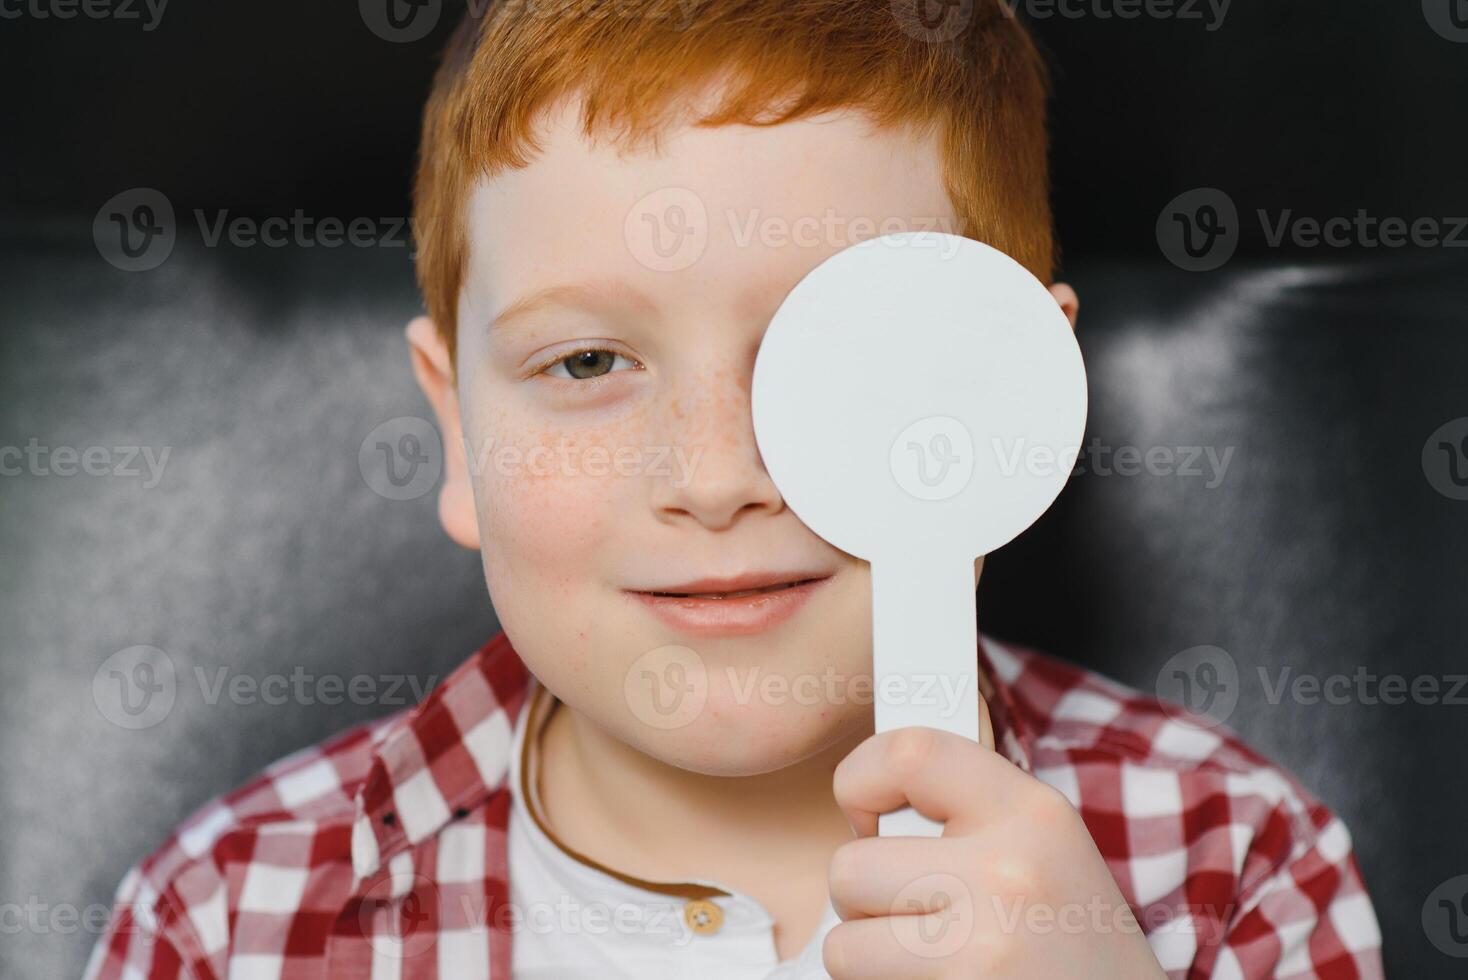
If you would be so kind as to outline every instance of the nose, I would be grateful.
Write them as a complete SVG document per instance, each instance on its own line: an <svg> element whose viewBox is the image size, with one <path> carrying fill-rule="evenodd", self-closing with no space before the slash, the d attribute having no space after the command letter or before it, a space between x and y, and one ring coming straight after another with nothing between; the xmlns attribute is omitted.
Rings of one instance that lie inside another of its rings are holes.
<svg viewBox="0 0 1468 980"><path fill-rule="evenodd" d="M754 434L749 395L749 377L737 380L711 381L674 399L669 407L665 430L670 436L672 464L667 474L656 479L652 491L653 508L658 519L667 524L694 523L712 531L725 530L744 517L759 515L774 516L786 506L762 462Z"/></svg>

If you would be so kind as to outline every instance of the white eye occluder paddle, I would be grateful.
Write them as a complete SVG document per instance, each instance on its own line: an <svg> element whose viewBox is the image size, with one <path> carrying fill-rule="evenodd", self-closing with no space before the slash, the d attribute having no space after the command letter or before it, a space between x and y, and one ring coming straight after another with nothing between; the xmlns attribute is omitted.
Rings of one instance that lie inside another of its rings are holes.
<svg viewBox="0 0 1468 980"><path fill-rule="evenodd" d="M1087 389L1084 366L1071 326L1050 291L1012 257L972 239L936 232L910 232L872 238L828 257L793 288L772 319L757 355L752 386L753 425L764 465L791 510L822 539L871 563L875 731L921 724L979 740L974 562L1015 538L1046 511L1066 483L1080 446L1086 419ZM943 826L907 806L879 818L881 835L938 836Z"/></svg>

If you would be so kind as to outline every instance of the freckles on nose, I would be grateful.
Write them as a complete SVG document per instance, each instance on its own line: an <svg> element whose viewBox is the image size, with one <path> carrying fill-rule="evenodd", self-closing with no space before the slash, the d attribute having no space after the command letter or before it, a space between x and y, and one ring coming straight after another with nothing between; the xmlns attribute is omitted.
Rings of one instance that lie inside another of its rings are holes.
<svg viewBox="0 0 1468 980"><path fill-rule="evenodd" d="M720 366L707 374L699 376L695 390L672 399L671 414L674 419L687 424L684 434L687 440L708 444L717 436L718 441L732 446L742 442L744 431L751 428L750 395L752 388L751 372L736 370L728 366Z"/></svg>

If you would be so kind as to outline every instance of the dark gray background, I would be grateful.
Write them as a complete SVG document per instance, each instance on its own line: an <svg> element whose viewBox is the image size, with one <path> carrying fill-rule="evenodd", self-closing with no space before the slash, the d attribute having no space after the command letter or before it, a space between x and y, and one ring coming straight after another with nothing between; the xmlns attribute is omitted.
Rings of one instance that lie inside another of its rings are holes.
<svg viewBox="0 0 1468 980"><path fill-rule="evenodd" d="M53 912L107 902L121 873L197 806L279 756L398 705L281 706L208 700L195 675L403 675L425 685L451 668L495 629L475 556L451 546L436 529L432 494L397 502L373 492L357 466L362 440L390 419L427 413L407 370L400 328L419 306L402 237L374 248L206 248L190 230L191 212L391 219L403 215L418 112L449 15L421 42L389 44L368 31L354 6L173 3L154 32L120 21L0 20L0 166L16 179L0 182L0 446L167 447L171 456L158 487L128 476L0 477L0 870L0 909L42 921L0 933L0 976L76 976L96 934L46 921ZM1463 249L1272 249L1249 217L1257 207L1317 216L1443 218L1468 212L1462 96L1468 89L1468 45L1439 37L1417 3L1235 2L1219 30L1179 20L1051 19L1036 25L1057 63L1056 199L1067 274L1084 296L1081 336L1094 388L1089 436L1109 445L1234 447L1222 485L1176 476L1081 476L1035 530L992 560L980 597L983 628L1072 658L1150 691L1169 657L1202 644L1226 649L1240 673L1231 726L1300 775L1352 827L1397 977L1461 976L1444 920L1422 921L1423 904L1438 885L1468 871L1461 756L1468 706L1270 703L1257 670L1445 677L1463 671L1468 503L1438 493L1421 463L1429 434L1468 413L1467 254ZM157 270L127 274L103 261L92 239L92 219L111 196L139 185L162 189L181 216L179 245ZM1193 187L1221 187L1243 215L1238 257L1211 273L1182 273L1161 254L1153 228L1169 200ZM157 726L130 732L109 722L93 698L93 679L110 655L140 644L165 650L178 673L177 701Z"/></svg>

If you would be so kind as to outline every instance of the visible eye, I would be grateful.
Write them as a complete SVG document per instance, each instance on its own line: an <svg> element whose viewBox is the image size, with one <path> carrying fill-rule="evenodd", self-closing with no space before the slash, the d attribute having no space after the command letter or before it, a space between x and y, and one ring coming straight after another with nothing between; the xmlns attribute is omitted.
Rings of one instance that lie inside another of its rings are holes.
<svg viewBox="0 0 1468 980"><path fill-rule="evenodd" d="M591 349L577 352L554 362L543 371L550 376L574 380L585 380L597 378L616 370L619 363L624 365L620 370L634 369L640 367L636 362L611 350L599 349Z"/></svg>

